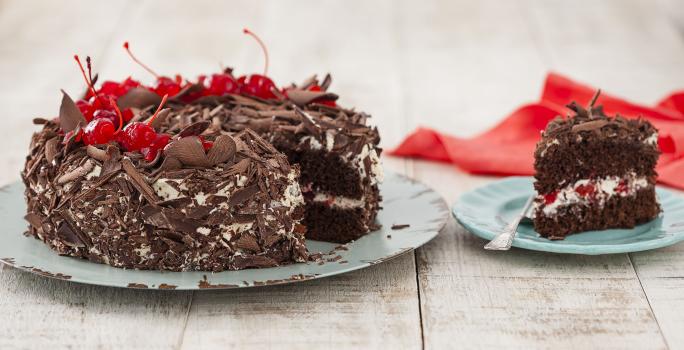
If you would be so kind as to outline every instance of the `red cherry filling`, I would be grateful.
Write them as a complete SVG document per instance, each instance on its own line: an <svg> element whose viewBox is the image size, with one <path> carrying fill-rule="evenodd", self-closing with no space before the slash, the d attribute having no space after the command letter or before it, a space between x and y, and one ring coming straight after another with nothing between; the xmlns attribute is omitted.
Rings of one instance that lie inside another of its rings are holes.
<svg viewBox="0 0 684 350"><path fill-rule="evenodd" d="M544 195L544 203L547 205L551 204L556 201L558 193L558 191L555 191Z"/></svg>
<svg viewBox="0 0 684 350"><path fill-rule="evenodd" d="M587 184L581 185L575 188L575 192L584 197L593 196L596 192L596 186L593 184L589 183Z"/></svg>
<svg viewBox="0 0 684 350"><path fill-rule="evenodd" d="M621 193L625 193L629 191L628 190L627 184L625 180L621 180L617 186L616 185L615 192Z"/></svg>

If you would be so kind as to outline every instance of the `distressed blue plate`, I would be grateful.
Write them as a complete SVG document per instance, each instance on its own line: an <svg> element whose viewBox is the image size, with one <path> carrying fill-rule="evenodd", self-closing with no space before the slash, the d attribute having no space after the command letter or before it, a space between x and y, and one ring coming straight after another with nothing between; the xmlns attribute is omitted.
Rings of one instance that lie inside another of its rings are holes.
<svg viewBox="0 0 684 350"><path fill-rule="evenodd" d="M652 221L631 229L615 229L599 231L590 231L572 235L562 240L553 241L542 237L535 231L530 223L522 223L513 242L513 247L548 252L593 255L634 252L660 248L684 241L684 197L657 186L657 194L663 211L659 217ZM534 191L532 185L533 181L532 177L508 177L463 194L453 208L453 215L467 230L480 237L489 240L495 237L514 217L520 213L525 202Z"/></svg>
<svg viewBox="0 0 684 350"><path fill-rule="evenodd" d="M434 238L445 224L449 215L448 207L439 195L423 184L400 175L389 172L380 187L381 194L384 199L377 219L382 228L344 246L327 242L307 241L307 247L312 253L323 252L323 263L309 262L271 268L218 272L181 272L126 270L75 258L60 256L36 239L26 237L21 233L26 231L27 224L23 219L26 209L23 197L24 185L18 182L0 189L0 262L30 272L48 277L83 283L119 287L190 290L199 289L225 289L280 284L321 278L353 271L383 262L419 247Z"/></svg>

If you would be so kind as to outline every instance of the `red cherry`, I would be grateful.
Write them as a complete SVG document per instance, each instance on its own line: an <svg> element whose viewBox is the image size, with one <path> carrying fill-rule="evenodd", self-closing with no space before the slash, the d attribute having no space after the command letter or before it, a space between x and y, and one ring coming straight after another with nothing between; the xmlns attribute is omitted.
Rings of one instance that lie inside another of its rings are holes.
<svg viewBox="0 0 684 350"><path fill-rule="evenodd" d="M157 77L157 86L152 90L158 94L158 95L163 96L163 95L174 96L180 92L182 88L182 79L178 74L175 80L168 77Z"/></svg>
<svg viewBox="0 0 684 350"><path fill-rule="evenodd" d="M575 187L575 192L584 197L591 196L595 195L596 189L596 188L594 184L589 183L587 184L581 185L576 188Z"/></svg>
<svg viewBox="0 0 684 350"><path fill-rule="evenodd" d="M558 191L555 191L544 195L544 203L547 205L551 204L556 201L558 193Z"/></svg>
<svg viewBox="0 0 684 350"><path fill-rule="evenodd" d="M94 110L102 109L105 110L114 111L116 103L115 104L116 95L111 95L99 94L97 97L91 98L91 104Z"/></svg>
<svg viewBox="0 0 684 350"><path fill-rule="evenodd" d="M129 77L127 79L120 83L112 81L106 81L103 83L97 93L108 95L112 95L118 98L124 95L133 88L141 86L139 82Z"/></svg>
<svg viewBox="0 0 684 350"><path fill-rule="evenodd" d="M122 112L122 117L124 122L129 122L134 116L133 112L129 107Z"/></svg>
<svg viewBox="0 0 684 350"><path fill-rule="evenodd" d="M142 122L136 122L127 125L123 130L119 141L127 151L137 151L148 146L156 139L157 135L153 128L147 124Z"/></svg>
<svg viewBox="0 0 684 350"><path fill-rule="evenodd" d="M221 74L212 74L210 82L208 87L205 92L206 95L214 95L219 96L227 94L234 94L239 92L240 88L238 83L232 75L223 73Z"/></svg>
<svg viewBox="0 0 684 350"><path fill-rule="evenodd" d="M214 142L205 140L203 136L198 136L201 142L205 152L209 150L213 145L213 143Z"/></svg>
<svg viewBox="0 0 684 350"><path fill-rule="evenodd" d="M118 123L118 116L116 112L111 110L107 110L101 109L100 110L96 110L93 114L93 120L100 119L106 119L111 121L113 125L117 125Z"/></svg>
<svg viewBox="0 0 684 350"><path fill-rule="evenodd" d="M105 144L112 140L116 132L116 128L113 122L108 119L101 118L99 119L95 119L88 123L84 130L83 140L86 145L94 145Z"/></svg>
<svg viewBox="0 0 684 350"><path fill-rule="evenodd" d="M76 105L82 114L83 114L87 121L92 121L94 109L91 104L84 100L77 100Z"/></svg>
<svg viewBox="0 0 684 350"><path fill-rule="evenodd" d="M312 101L315 103L324 105L332 107L337 107L337 105L334 100L320 99ZM308 88L309 91L322 91L321 87L319 85L315 84Z"/></svg>
<svg viewBox="0 0 684 350"><path fill-rule="evenodd" d="M265 62L263 75L255 74L247 76L241 76L238 80L239 89L240 93L267 99L277 98L272 91L276 87L272 80L267 75L268 71L269 59L267 48L261 39L256 35L247 29L245 28L242 32L253 37L261 47L264 54Z"/></svg>
<svg viewBox="0 0 684 350"><path fill-rule="evenodd" d="M146 161L150 162L156 158L158 154L169 142L171 138L170 135L164 134L158 134L153 142L147 147L142 148L140 151L143 155Z"/></svg>
<svg viewBox="0 0 684 350"><path fill-rule="evenodd" d="M254 96L259 97L265 99L270 99L277 98L272 90L277 88L271 79L262 75L254 74L247 76L241 76L238 80L239 89L240 93Z"/></svg>

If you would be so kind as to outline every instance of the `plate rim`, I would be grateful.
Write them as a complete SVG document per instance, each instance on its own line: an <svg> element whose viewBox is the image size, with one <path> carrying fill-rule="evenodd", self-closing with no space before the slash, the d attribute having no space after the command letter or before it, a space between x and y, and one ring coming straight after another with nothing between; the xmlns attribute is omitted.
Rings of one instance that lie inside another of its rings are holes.
<svg viewBox="0 0 684 350"><path fill-rule="evenodd" d="M76 276L50 272L35 266L26 266L15 262L14 258L0 256L0 263L16 269L52 279L62 280L79 284L131 289L168 290L220 290L237 289L297 283L339 275L362 269L385 262L406 254L424 245L434 239L443 230L450 218L450 209L445 199L431 187L422 182L397 172L385 170L385 181L394 177L398 183L408 182L412 186L419 185L422 189L419 194L428 194L432 196L430 203L434 205L434 212L432 220L425 222L433 225L420 233L430 233L416 239L414 244L410 247L404 248L373 260L368 260L347 266L340 265L339 269L319 274L305 275L293 275L288 279L257 281L245 284L209 284L204 288L195 281L195 286L187 285L179 286L163 283L149 286L145 284L130 283L126 286L107 279L101 280L87 276ZM312 264L316 264L316 262L295 263L276 267L261 269L229 270L219 272L203 271L185 271L177 272L171 271L149 270L123 269L103 264L99 264L83 259L67 256L58 256L56 252L48 248L42 241L23 235L19 232L10 234L21 235L21 239L31 240L47 249L57 257L70 259L78 264L91 264L131 274L131 280L136 280L135 275L154 274L165 274L182 276L182 274L202 274L206 281L208 276L224 275L252 270L274 270ZM20 181L14 181L0 187L0 190L16 186L20 186L23 192L23 186ZM396 232L390 228L395 223L389 222L382 225L392 232ZM379 230L368 234L382 234L384 230ZM337 247L346 245L328 242L322 243L333 244ZM412 198L406 196L405 200L415 202ZM353 242L358 244L365 236Z"/></svg>
<svg viewBox="0 0 684 350"><path fill-rule="evenodd" d="M676 232L668 236L646 241L607 245L584 245L568 243L555 245L553 240L541 241L532 241L515 237L512 246L521 249L553 253L562 254L589 255L604 255L646 251L670 246L684 241L684 231ZM503 186L520 185L521 182L532 183L534 177L528 176L508 176L474 188L460 195L452 205L451 215L470 233L486 240L490 240L495 237L496 233L489 229L480 226L463 216L462 205L467 202L468 198L478 192L494 186ZM684 201L683 197L664 187L657 184L656 188L659 196L674 197ZM665 213L661 213L658 217L662 217ZM529 193L533 194L531 186ZM526 191L522 188L519 192Z"/></svg>

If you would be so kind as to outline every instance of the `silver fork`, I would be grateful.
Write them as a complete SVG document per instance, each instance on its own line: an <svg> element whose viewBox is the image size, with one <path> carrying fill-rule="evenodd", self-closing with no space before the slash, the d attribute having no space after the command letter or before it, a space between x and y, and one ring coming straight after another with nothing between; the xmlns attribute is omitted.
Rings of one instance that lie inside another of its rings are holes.
<svg viewBox="0 0 684 350"><path fill-rule="evenodd" d="M518 227L522 219L527 217L527 214L531 207L534 200L534 194L527 199L527 200L524 206L519 215L515 218L505 227L503 231L483 247L487 250L508 250L510 249Z"/></svg>

